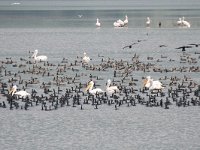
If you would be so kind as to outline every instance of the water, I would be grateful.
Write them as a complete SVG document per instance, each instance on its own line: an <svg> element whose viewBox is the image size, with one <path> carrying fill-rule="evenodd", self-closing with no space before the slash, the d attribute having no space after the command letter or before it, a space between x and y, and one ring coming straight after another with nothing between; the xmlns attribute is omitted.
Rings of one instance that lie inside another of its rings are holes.
<svg viewBox="0 0 200 150"><path fill-rule="evenodd" d="M182 54L181 50L175 48L193 43L199 43L200 36L200 15L200 3L198 0L166 1L152 0L152 3L146 0L138 1L70 1L33 1L19 1L21 5L11 5L14 1L0 1L0 60L5 61L7 57L12 57L16 62L21 63L20 58L30 59L30 51L38 49L40 54L47 55L50 63L59 64L64 57L73 63L77 56L82 57L84 50L90 56L92 64L99 64L102 58L97 55L102 55L106 59L109 57L116 60L122 59L130 62L135 52L143 62L151 62L162 68L168 68L184 66L192 66L188 64L181 64L179 59ZM135 107L130 107L122 106L117 112L113 106L104 105L95 110L93 106L89 105L82 110L78 107L64 107L54 111L41 111L41 106L32 108L27 111L23 110L18 110L0 109L1 123L0 141L1 149L17 149L81 149L163 149L199 149L199 122L199 106L194 107L180 108L172 105L169 110L154 107L150 108L139 105ZM192 78L196 83L200 84L199 76L199 72L167 73L143 72L137 71L130 74L135 78L141 81L144 76L150 75L157 79L166 75L171 77L175 75L181 78L186 75ZM101 88L105 88L106 80L113 77L113 70L109 68L106 72L92 71L86 71L80 67L78 74L82 73L87 75L81 77L80 82L84 83L89 80L89 74L98 75L104 79L97 82ZM123 19L126 14L130 17L128 26L120 29L113 28L113 22L118 19ZM191 23L191 29L179 28L175 25L178 18L183 16ZM199 47L193 47L186 52L198 60L198 64L191 64L197 67L199 64L199 55L195 55L194 52L199 52ZM153 20L150 28L145 28L146 17L148 16ZM27 88L28 93L34 87L39 93L43 91L38 84ZM95 28L96 17L100 18L102 24L102 28ZM17 73L21 68L13 68L12 65L7 65L7 69ZM121 49L125 46L135 42L138 43L130 49ZM40 82L51 80L53 78L44 78L40 75L38 75ZM70 70L64 75L72 77L76 74ZM156 59L161 59L161 54L168 57L157 63ZM146 57L154 57L154 61L148 61ZM30 74L22 76L29 81ZM9 83L7 78L1 78L1 81ZM162 27L158 28L158 21L162 21ZM0 95L0 101L6 100L4 96ZM139 82L135 88L140 89L140 83ZM159 45L166 45L167 47L160 48ZM67 87L72 85L66 85L63 89ZM141 39L143 42L136 42ZM176 60L170 62L169 59ZM55 73L53 69L51 73Z"/></svg>

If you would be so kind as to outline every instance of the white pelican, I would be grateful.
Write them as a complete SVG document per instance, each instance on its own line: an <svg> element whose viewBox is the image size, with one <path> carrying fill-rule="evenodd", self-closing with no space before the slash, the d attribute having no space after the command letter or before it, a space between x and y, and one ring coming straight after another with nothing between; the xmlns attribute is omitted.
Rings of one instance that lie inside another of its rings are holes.
<svg viewBox="0 0 200 150"><path fill-rule="evenodd" d="M85 63L89 63L90 59L89 56L87 56L86 52L84 52L84 56L82 60L84 64Z"/></svg>
<svg viewBox="0 0 200 150"><path fill-rule="evenodd" d="M190 28L190 26L191 26L189 22L184 20L186 18L182 17L182 25L188 28Z"/></svg>
<svg viewBox="0 0 200 150"><path fill-rule="evenodd" d="M9 92L9 95L10 93L13 97L13 95L17 95L22 98L24 98L29 96L31 95L27 92L23 90L19 91L17 91L17 87L18 86L14 85Z"/></svg>
<svg viewBox="0 0 200 150"><path fill-rule="evenodd" d="M123 22L120 18L119 20L116 21L120 24L120 27L123 27L125 25L124 22L124 20Z"/></svg>
<svg viewBox="0 0 200 150"><path fill-rule="evenodd" d="M145 80L143 82L143 86L147 88L151 87L150 86L150 82L151 78L150 76L147 76Z"/></svg>
<svg viewBox="0 0 200 150"><path fill-rule="evenodd" d="M116 92L119 92L119 90L117 86L111 86L111 81L109 78L107 81L106 91L108 95L109 93L111 95Z"/></svg>
<svg viewBox="0 0 200 150"><path fill-rule="evenodd" d="M182 25L182 19L180 17L178 21L177 20L177 25L180 26Z"/></svg>
<svg viewBox="0 0 200 150"><path fill-rule="evenodd" d="M120 23L116 22L113 23L114 27L121 27Z"/></svg>
<svg viewBox="0 0 200 150"><path fill-rule="evenodd" d="M93 89L94 83L93 81L90 81L87 86L85 90L85 91L89 91L90 94L95 95L95 94L104 93L104 91L102 89L98 88Z"/></svg>
<svg viewBox="0 0 200 150"><path fill-rule="evenodd" d="M147 76L146 80L144 82L144 86L148 88L150 89L148 90L154 90L155 89L159 90L163 89L162 83L159 81L155 81L149 76Z"/></svg>
<svg viewBox="0 0 200 150"><path fill-rule="evenodd" d="M147 17L146 26L149 27L150 25L151 20L149 19L151 18Z"/></svg>
<svg viewBox="0 0 200 150"><path fill-rule="evenodd" d="M124 25L126 25L128 24L128 16L127 15L125 16Z"/></svg>
<svg viewBox="0 0 200 150"><path fill-rule="evenodd" d="M47 61L47 56L42 55L38 56L37 57L38 52L37 48L34 52L33 56L32 54L32 59L33 57L35 61Z"/></svg>
<svg viewBox="0 0 200 150"><path fill-rule="evenodd" d="M98 18L97 17L96 26L99 27L101 26L101 23L100 23Z"/></svg>

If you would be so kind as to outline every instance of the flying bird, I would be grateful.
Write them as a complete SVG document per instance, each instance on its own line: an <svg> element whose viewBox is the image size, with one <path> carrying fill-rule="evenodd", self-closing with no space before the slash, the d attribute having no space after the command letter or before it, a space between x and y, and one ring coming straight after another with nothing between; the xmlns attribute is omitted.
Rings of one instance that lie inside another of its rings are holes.
<svg viewBox="0 0 200 150"><path fill-rule="evenodd" d="M138 43L134 43L130 45L128 45L123 47L123 49L128 48L132 48L133 44L134 45Z"/></svg>
<svg viewBox="0 0 200 150"><path fill-rule="evenodd" d="M175 49L182 49L182 51L186 51L186 48L192 48L192 46L182 46Z"/></svg>

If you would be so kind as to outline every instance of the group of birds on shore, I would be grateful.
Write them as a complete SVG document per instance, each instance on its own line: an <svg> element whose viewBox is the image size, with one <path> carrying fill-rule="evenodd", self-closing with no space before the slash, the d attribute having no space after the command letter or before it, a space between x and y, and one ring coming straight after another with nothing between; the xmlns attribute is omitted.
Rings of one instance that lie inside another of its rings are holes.
<svg viewBox="0 0 200 150"><path fill-rule="evenodd" d="M4 63L2 60L0 69L1 75L1 95L5 97L7 101L3 100L0 100L0 107L6 108L8 104L11 110L14 108L18 109L19 108L27 110L35 105L36 106L40 105L42 110L54 110L64 106L80 107L82 109L90 104L96 109L105 104L110 106L114 105L115 110L118 110L120 106L135 106L138 104L145 105L148 107L163 107L166 109L175 102L178 107L182 106L186 107L191 105L195 106L200 105L200 86L188 76L184 75L184 77L170 76L165 75L169 72L181 73L186 72L200 72L200 68L197 66L174 68L162 68L159 63L167 59L167 57L161 57L162 60L153 63L153 58L151 59L147 58L147 63L140 59L136 53L130 62L108 58L108 59L98 56L102 59L99 64L95 65L91 63L92 59L84 52L82 57L77 56L74 62L70 62L66 59L63 58L62 62L58 64L52 64L47 61L47 56L43 55L37 55L39 50L35 50L30 61L22 58L21 58L19 63L9 58ZM99 76L100 72L113 71L113 78L108 79L103 89L99 87L98 82L102 83L103 79ZM159 78L159 80L155 80L150 76L135 78L132 74L142 72L145 74L158 73L165 73L164 77ZM197 58L193 58L184 51L180 57L181 61L185 61L184 64L192 65L198 62ZM6 69L10 68L14 69L18 66L18 72L13 72ZM27 76L32 78L28 81L23 78L21 76ZM90 78L87 83L83 82L84 78ZM49 78L50 82L44 82ZM197 56L198 52L193 55ZM25 61L24 65L20 64Z"/></svg>
<svg viewBox="0 0 200 150"><path fill-rule="evenodd" d="M113 23L113 26L116 27L123 27L128 26L128 16L126 15L124 20L119 19ZM185 20L185 18L183 17L181 18L179 18L179 19L176 23L177 26L182 27L190 28L191 26L189 22ZM151 21L150 17L147 17L146 23L146 27L150 27ZM96 26L99 27L101 27L101 24L98 17L96 21ZM159 22L159 27L161 27L161 22Z"/></svg>

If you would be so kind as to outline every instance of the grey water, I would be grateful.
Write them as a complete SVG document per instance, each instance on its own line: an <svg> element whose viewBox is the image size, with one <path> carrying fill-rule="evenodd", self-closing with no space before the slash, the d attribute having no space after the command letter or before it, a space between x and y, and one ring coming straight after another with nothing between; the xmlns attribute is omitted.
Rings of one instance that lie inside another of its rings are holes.
<svg viewBox="0 0 200 150"><path fill-rule="evenodd" d="M173 62L165 61L158 64L169 69L173 66L183 66L178 61L181 51L175 48L192 43L199 43L200 35L200 2L197 0L186 1L188 0L168 0L164 1L156 0L124 0L110 1L90 0L86 1L80 0L71 1L65 0L55 1L23 0L17 1L9 0L7 1L0 1L0 60L2 61L9 57L18 62L20 58L29 59L30 53L38 48L40 54L48 55L48 61L57 64L65 57L72 63L78 56L82 57L84 50L92 58L91 63L97 64L101 62L100 55L118 60L122 59L130 61L135 53L139 55L141 60L145 61L148 56L158 59L162 55L166 56L174 60ZM53 149L70 149L74 150L91 149L108 150L125 149L129 150L136 149L167 149L187 150L190 149L200 149L200 130L199 125L200 123L199 106L193 107L179 108L172 105L169 110L158 108L149 108L139 105L131 108L123 107L116 111L115 109L108 106L100 106L98 110L90 106L86 107L82 110L79 108L66 107L53 111L41 111L40 107L28 110L12 110L0 108L0 146L2 150ZM105 80L99 82L102 88L104 87L108 78L113 78L112 70L107 72L92 72L94 75L98 75ZM128 15L129 19L128 27L118 28L113 28L113 22L119 19L123 20L125 15ZM192 24L190 29L176 27L176 22L178 18L183 16ZM183 77L185 75L190 77L200 85L199 72L185 72L185 73L175 75ZM141 80L141 77L149 75L149 73L139 72L132 72L134 77ZM145 40L136 45L131 49L121 49L125 46L138 41L138 40ZM150 75L157 79L169 74L164 73L162 74L152 72ZM152 22L150 28L146 28L145 22L148 15ZM95 28L96 18L99 18L102 25L101 28ZM200 52L199 47L194 47L187 53L191 54L195 51ZM86 76L81 79L81 82L87 82L90 78ZM6 98L0 95L0 102ZM160 48L158 45L165 45L168 47ZM161 28L157 27L160 21L162 24ZM1 78L1 81L7 82L9 80ZM84 74L90 74L91 72L83 71ZM32 87L30 87L26 90L30 92ZM18 1L20 4L12 4ZM12 71L17 72L18 68ZM135 89L140 89L139 85ZM195 65L199 66L199 62Z"/></svg>

